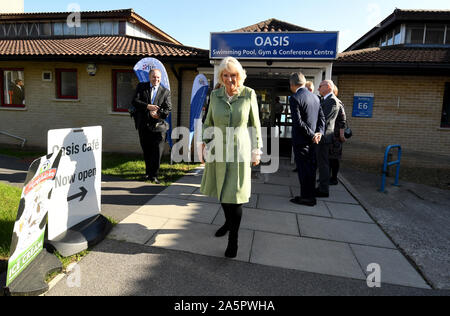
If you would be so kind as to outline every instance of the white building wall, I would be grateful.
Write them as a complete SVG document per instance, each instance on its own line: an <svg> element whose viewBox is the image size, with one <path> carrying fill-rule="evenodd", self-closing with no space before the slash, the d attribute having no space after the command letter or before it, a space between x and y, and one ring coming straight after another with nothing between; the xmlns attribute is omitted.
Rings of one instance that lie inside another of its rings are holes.
<svg viewBox="0 0 450 316"><path fill-rule="evenodd" d="M0 3L0 13L23 13L24 11L24 0L11 0L5 1L7 0L1 0Z"/></svg>

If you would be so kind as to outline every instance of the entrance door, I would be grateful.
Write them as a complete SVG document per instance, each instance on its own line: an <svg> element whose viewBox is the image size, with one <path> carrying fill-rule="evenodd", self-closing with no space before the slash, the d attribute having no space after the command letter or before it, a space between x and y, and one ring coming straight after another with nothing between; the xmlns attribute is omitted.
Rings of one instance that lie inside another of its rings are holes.
<svg viewBox="0 0 450 316"><path fill-rule="evenodd" d="M278 128L280 137L280 157L291 157L292 151L292 118L289 103L289 99L292 94L290 90L288 75L271 78L264 78L253 76L249 76L246 81L245 85L254 89L257 95L260 114L261 125L268 128L267 136L268 144L264 144L265 148L264 151L271 155L270 141L271 133L270 128ZM314 81L314 77L307 77L307 80ZM281 115L275 112L281 110Z"/></svg>

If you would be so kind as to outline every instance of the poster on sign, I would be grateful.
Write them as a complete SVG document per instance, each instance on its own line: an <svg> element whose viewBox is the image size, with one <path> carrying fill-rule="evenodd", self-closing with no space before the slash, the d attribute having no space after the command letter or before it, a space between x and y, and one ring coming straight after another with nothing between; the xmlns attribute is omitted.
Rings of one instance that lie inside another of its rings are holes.
<svg viewBox="0 0 450 316"><path fill-rule="evenodd" d="M194 135L194 131L201 131L201 125L199 125L197 129L195 125L201 123L202 110L203 110L208 92L209 88L209 84L208 80L205 75L199 73L194 80L191 97L190 123L190 137L189 141L191 146Z"/></svg>
<svg viewBox="0 0 450 316"><path fill-rule="evenodd" d="M102 149L102 127L100 126L71 129L66 129L50 130L48 133L48 152L50 153L61 150L62 154L60 165L60 171L55 179L54 186L54 197L52 201L53 206L49 212L48 239L51 241L63 234L70 228L78 224L83 221L100 214L101 210L101 171Z"/></svg>
<svg viewBox="0 0 450 316"><path fill-rule="evenodd" d="M60 171L59 167L62 151L55 151L54 153L36 160L31 164L23 188L16 221L14 227L10 250L11 255L8 261L8 265L6 286L10 285L32 262L41 252L43 248L45 231L47 223L47 215L51 204L50 201L53 194L54 182Z"/></svg>

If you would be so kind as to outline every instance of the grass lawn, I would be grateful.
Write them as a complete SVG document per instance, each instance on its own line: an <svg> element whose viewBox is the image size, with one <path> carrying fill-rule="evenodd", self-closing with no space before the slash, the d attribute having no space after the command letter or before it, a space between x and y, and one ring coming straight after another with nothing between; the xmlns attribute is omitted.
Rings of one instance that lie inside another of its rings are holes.
<svg viewBox="0 0 450 316"><path fill-rule="evenodd" d="M21 195L21 189L1 183L0 184L0 253L0 272L6 270L7 265L7 261L6 261L9 256L9 249L11 241L13 229L16 218Z"/></svg>
<svg viewBox="0 0 450 316"><path fill-rule="evenodd" d="M9 247L11 240L13 228L16 217L21 194L21 189L0 183L0 272L6 270L9 253ZM145 163L142 159L142 155L110 154L103 154L102 161L102 175L116 176L125 179L139 181L142 176L145 172ZM194 169L200 165L196 164L175 164L171 165L168 158L163 158L161 165L159 178L161 185L168 186L179 179L187 172ZM0 154L15 157L29 163L45 154L44 152L20 150L16 149L4 149L0 148ZM72 262L81 260L79 259L88 252L84 252L69 258L63 258L57 255L63 263L63 268ZM112 219L108 219L115 224L116 224Z"/></svg>
<svg viewBox="0 0 450 316"><path fill-rule="evenodd" d="M140 179L145 173L145 163L142 159L142 155L131 155L109 154L103 154L102 165L102 174L104 175L117 176L129 180L140 181ZM185 173L197 168L200 164L189 164L183 163L171 165L168 157L163 157L159 172L159 178L161 185L168 186L182 177Z"/></svg>

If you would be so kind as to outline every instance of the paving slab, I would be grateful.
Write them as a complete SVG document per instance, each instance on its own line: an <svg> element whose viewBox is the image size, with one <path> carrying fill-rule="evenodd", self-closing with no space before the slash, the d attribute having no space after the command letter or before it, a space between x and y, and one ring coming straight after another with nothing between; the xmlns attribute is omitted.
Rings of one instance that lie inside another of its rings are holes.
<svg viewBox="0 0 450 316"><path fill-rule="evenodd" d="M228 242L228 237L218 238L214 236L215 233L220 226L170 219L147 244L148 246L183 251L191 253L223 258ZM248 262L250 258L250 253L253 237L253 231L242 229L239 232L239 244L238 253L236 260Z"/></svg>
<svg viewBox="0 0 450 316"><path fill-rule="evenodd" d="M150 240L153 236L159 230L166 224L169 219L160 217L156 217L145 215L141 215L136 213L131 215L115 226L111 232L108 236L109 239L111 239L133 243L144 244Z"/></svg>
<svg viewBox="0 0 450 316"><path fill-rule="evenodd" d="M299 236L299 233L296 215L292 213L255 209L244 208L241 224L241 228L246 229L284 234L290 235ZM222 226L225 222L225 218L222 210L218 215L214 222L214 224Z"/></svg>
<svg viewBox="0 0 450 316"><path fill-rule="evenodd" d="M252 193L263 194L267 194L274 195L278 196L291 197L291 193L290 189L288 185L276 185L270 184L256 183L252 183Z"/></svg>
<svg viewBox="0 0 450 316"><path fill-rule="evenodd" d="M196 190L191 194L181 194L178 198L201 202L212 203L220 204L220 202L217 198L206 196L201 193L199 188ZM244 203L244 207L252 208L256 208L258 198L258 194L252 194L250 198L249 203L245 204Z"/></svg>
<svg viewBox="0 0 450 316"><path fill-rule="evenodd" d="M362 267L367 267L374 262L380 266L381 274L381 286L386 283L390 284L407 286L419 288L432 289L424 280L416 270L405 258L398 250L378 248L358 245L350 245ZM368 276L372 271L369 272L365 271Z"/></svg>
<svg viewBox="0 0 450 316"><path fill-rule="evenodd" d="M353 198L353 196L346 190L339 190L339 188L332 188L334 189L330 189L330 196L327 198L319 198L317 199L326 202L332 202L350 204L359 205L359 202Z"/></svg>
<svg viewBox="0 0 450 316"><path fill-rule="evenodd" d="M301 236L305 237L316 238L335 241L352 243L365 245L382 247L395 249L396 248L376 224L363 223L341 220L316 217L301 215L297 215L299 223Z"/></svg>
<svg viewBox="0 0 450 316"><path fill-rule="evenodd" d="M284 177L279 175L280 174L269 174L264 176L264 183L266 184L285 185L296 186L300 186L298 178L286 177L285 175Z"/></svg>
<svg viewBox="0 0 450 316"><path fill-rule="evenodd" d="M337 219L341 219L353 221L358 221L370 223L374 223L373 221L364 209L359 205L354 205L338 203L329 202L325 202L333 218Z"/></svg>
<svg viewBox="0 0 450 316"><path fill-rule="evenodd" d="M255 236L253 246L250 262L266 265L298 270L357 279L364 279L366 278L350 248L347 244L329 241L305 238L262 232L255 232Z"/></svg>
<svg viewBox="0 0 450 316"><path fill-rule="evenodd" d="M212 223L218 212L221 207L220 204L193 202L186 200L158 196L153 199L147 204L136 211L137 214L174 219L185 220L203 223Z"/></svg>
<svg viewBox="0 0 450 316"><path fill-rule="evenodd" d="M312 207L304 206L295 204L290 202L291 197L287 198L288 197L273 196L275 195L260 194L259 197L257 207L259 209L278 210L276 211L289 212L299 214L303 214L316 216L327 217L331 218L331 214L323 201L318 201L316 206Z"/></svg>

